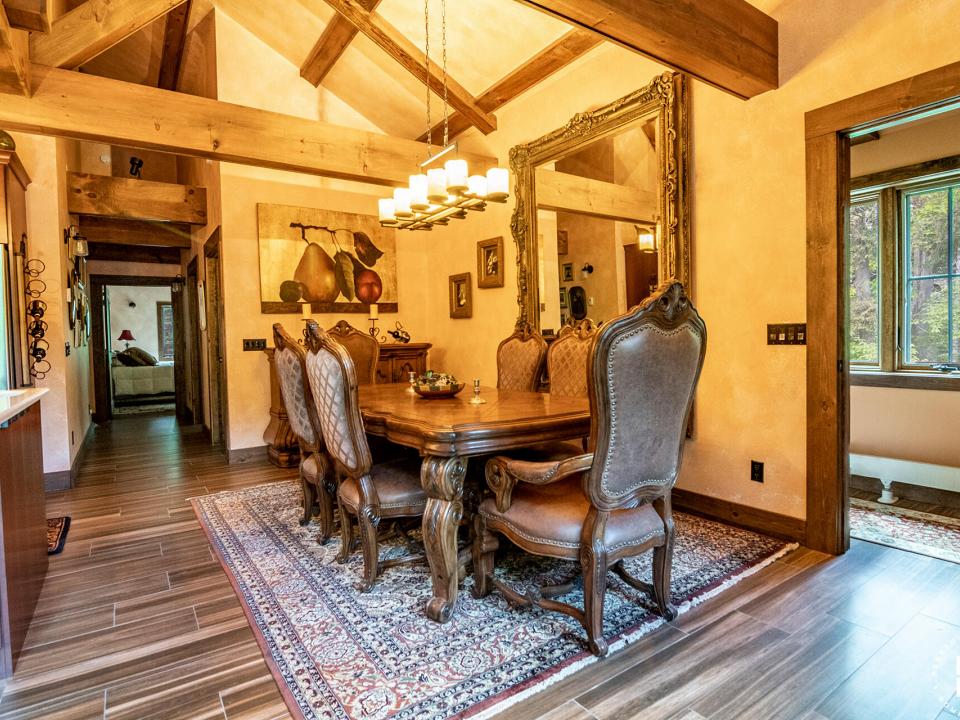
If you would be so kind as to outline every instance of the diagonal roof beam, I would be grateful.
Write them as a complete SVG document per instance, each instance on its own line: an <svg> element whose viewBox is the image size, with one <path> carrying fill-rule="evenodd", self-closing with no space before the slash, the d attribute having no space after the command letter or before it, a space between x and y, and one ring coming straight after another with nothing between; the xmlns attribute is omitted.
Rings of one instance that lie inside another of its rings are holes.
<svg viewBox="0 0 960 720"><path fill-rule="evenodd" d="M341 15L336 14L328 24L300 68L300 75L315 86L319 86L327 74L333 67L359 30ZM371 13L382 0L359 0L359 4L367 11Z"/></svg>
<svg viewBox="0 0 960 720"><path fill-rule="evenodd" d="M52 7L52 3L47 0L2 0L9 23L13 27L30 31L46 33L50 30Z"/></svg>
<svg viewBox="0 0 960 720"><path fill-rule="evenodd" d="M528 61L493 85L477 98L477 104L484 111L493 112L525 92L552 74L603 42L602 38L591 32L584 30L575 29L568 32ZM455 137L469 128L470 124L462 114L455 112L448 117L449 138ZM442 137L443 129L442 119L431 131L431 136L435 138ZM418 139L424 143L428 138L425 133Z"/></svg>
<svg viewBox="0 0 960 720"><path fill-rule="evenodd" d="M48 34L34 34L30 39L31 60L37 64L71 69L77 68L185 2L187 0L89 0L54 21Z"/></svg>
<svg viewBox="0 0 960 720"><path fill-rule="evenodd" d="M31 91L30 84L30 64L28 54L29 49L27 31L12 29L2 4L0 4L0 92L13 93L29 96Z"/></svg>
<svg viewBox="0 0 960 720"><path fill-rule="evenodd" d="M176 90L180 73L186 41L188 22L192 5L192 0L188 0L169 12L166 17L162 54L157 86L162 89L171 90Z"/></svg>
<svg viewBox="0 0 960 720"><path fill-rule="evenodd" d="M364 9L357 0L325 0L329 5L407 70L437 94L443 94L443 79L438 67L432 63L428 69L425 54L383 18ZM458 83L447 75L447 86L450 105L466 117L469 122L486 134L496 130L496 118L479 107L475 98Z"/></svg>
<svg viewBox="0 0 960 720"><path fill-rule="evenodd" d="M778 22L745 0L711 0L707 2L665 2L661 0L517 0L580 28L588 29L611 41L745 99L778 87Z"/></svg>

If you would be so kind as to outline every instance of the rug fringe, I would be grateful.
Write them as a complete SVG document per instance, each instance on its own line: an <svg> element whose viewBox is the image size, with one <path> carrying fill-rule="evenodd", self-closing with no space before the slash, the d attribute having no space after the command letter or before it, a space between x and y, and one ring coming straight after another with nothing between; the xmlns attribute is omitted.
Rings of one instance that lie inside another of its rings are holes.
<svg viewBox="0 0 960 720"><path fill-rule="evenodd" d="M545 680L473 715L465 715L473 720L485 720L535 695L589 665L596 662L600 659L589 653ZM678 613L683 614L734 585L751 576L781 558L799 548L799 543L789 543L759 563L755 564L728 578L715 587L682 603L678 608ZM610 645L609 650L611 654L646 636L653 630L666 623L660 616L626 634Z"/></svg>

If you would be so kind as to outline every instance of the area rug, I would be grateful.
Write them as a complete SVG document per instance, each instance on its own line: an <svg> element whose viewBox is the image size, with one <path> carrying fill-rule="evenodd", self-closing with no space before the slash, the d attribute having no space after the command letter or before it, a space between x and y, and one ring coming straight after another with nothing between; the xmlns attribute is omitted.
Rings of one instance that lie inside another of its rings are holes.
<svg viewBox="0 0 960 720"><path fill-rule="evenodd" d="M63 517L47 518L47 547L48 555L55 555L60 553L64 547L70 526L71 519L68 515Z"/></svg>
<svg viewBox="0 0 960 720"><path fill-rule="evenodd" d="M362 555L357 551L344 566L334 562L340 541L316 545L317 526L299 527L300 493L297 483L282 482L195 498L193 506L235 589L292 715L308 719L396 718L426 720L489 717L597 659L585 651L583 628L563 614L510 607L498 592L479 600L471 596L472 578L465 579L452 621L442 626L427 619L422 611L430 595L430 576L426 565L407 565L388 569L368 594L354 589L362 575ZM681 613L739 581L797 546L678 512L672 595ZM650 598L609 574L604 631L613 652L664 624ZM568 580L577 570L575 564L532 558L517 551L498 554L497 573L509 583L553 584ZM649 581L651 576L650 556L631 562L631 571ZM582 604L582 584L562 599ZM382 557L405 550L400 544L381 548Z"/></svg>
<svg viewBox="0 0 960 720"><path fill-rule="evenodd" d="M943 516L878 503L857 498L851 498L850 519L850 532L853 537L950 561L960 563L960 521Z"/></svg>

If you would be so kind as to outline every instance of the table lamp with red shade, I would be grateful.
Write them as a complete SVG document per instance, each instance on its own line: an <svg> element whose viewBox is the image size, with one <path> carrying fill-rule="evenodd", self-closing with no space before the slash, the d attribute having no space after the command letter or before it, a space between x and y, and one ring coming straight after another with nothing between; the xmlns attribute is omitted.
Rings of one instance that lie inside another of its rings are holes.
<svg viewBox="0 0 960 720"><path fill-rule="evenodd" d="M135 341L135 337L131 334L133 333L128 329L124 329L121 333L122 334L118 337L118 341L125 341L125 348L129 349L130 345L130 341Z"/></svg>

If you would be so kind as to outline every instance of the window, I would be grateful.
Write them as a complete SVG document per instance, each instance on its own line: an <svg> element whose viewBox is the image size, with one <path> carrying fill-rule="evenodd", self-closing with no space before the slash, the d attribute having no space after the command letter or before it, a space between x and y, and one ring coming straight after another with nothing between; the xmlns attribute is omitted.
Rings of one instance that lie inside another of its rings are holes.
<svg viewBox="0 0 960 720"><path fill-rule="evenodd" d="M158 351L160 360L172 361L174 358L174 318L172 304L169 302L157 302Z"/></svg>
<svg viewBox="0 0 960 720"><path fill-rule="evenodd" d="M897 180L886 185L872 184L870 178L854 178L855 191L851 197L847 243L848 293L848 340L849 362L853 370L921 375L939 372L942 365L960 363L960 189L960 171L942 175L937 179L909 176L906 169L882 173Z"/></svg>

